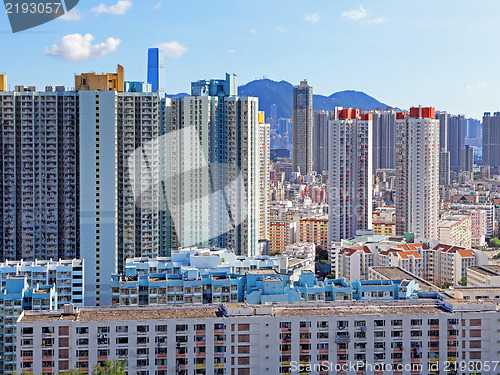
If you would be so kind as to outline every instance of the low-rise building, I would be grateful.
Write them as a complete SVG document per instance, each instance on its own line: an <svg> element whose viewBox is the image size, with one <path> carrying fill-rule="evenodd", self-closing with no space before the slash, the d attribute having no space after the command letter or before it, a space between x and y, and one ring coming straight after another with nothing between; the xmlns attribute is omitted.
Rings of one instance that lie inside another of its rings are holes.
<svg viewBox="0 0 500 375"><path fill-rule="evenodd" d="M373 222L372 225L375 236L376 235L395 236L396 234L396 223L394 222Z"/></svg>
<svg viewBox="0 0 500 375"><path fill-rule="evenodd" d="M20 276L26 278L29 287L35 288L37 284L41 286L47 286L54 285L57 295L58 305L62 306L63 304L71 303L78 307L82 307L84 304L84 261L78 259L53 261L53 260L36 260L32 261L15 260L13 261L8 260L0 264L0 280L1 286L5 286L8 278Z"/></svg>
<svg viewBox="0 0 500 375"><path fill-rule="evenodd" d="M438 222L438 240L442 243L466 248L470 248L472 244L471 242L472 234L472 215L446 215Z"/></svg>
<svg viewBox="0 0 500 375"><path fill-rule="evenodd" d="M288 245L282 255L291 256L299 256L304 255L309 258L313 262L315 262L316 254L316 243L300 242L294 244Z"/></svg>
<svg viewBox="0 0 500 375"><path fill-rule="evenodd" d="M0 358L0 373L5 374L11 374L16 372L16 322L23 310L57 310L57 295L55 285L45 286L37 284L33 287L30 287L25 276L11 276L4 280L3 286L0 289L0 309L2 317L0 320L0 352L2 355Z"/></svg>
<svg viewBox="0 0 500 375"><path fill-rule="evenodd" d="M316 215L316 216L305 218L300 220L300 242L314 243L319 247L326 250L328 247L328 215Z"/></svg>
<svg viewBox="0 0 500 375"><path fill-rule="evenodd" d="M483 265L481 266L475 266L467 268L467 286L474 287L500 287L500 265Z"/></svg>
<svg viewBox="0 0 500 375"><path fill-rule="evenodd" d="M196 306L112 307L84 308L53 312L24 312L17 322L17 368L36 374L63 371L74 367L89 373L96 363L108 360L125 361L128 374L147 375L188 374L268 374L299 373L351 375L363 373L369 375L380 374L429 375L449 373L450 366L459 366L461 362L488 364L490 369L486 373L493 375L500 374L499 370L492 367L497 362L500 345L496 339L499 314L496 302L476 302L448 299L442 300L430 299L414 301L344 301L340 302L251 306L240 303L235 304Z"/></svg>

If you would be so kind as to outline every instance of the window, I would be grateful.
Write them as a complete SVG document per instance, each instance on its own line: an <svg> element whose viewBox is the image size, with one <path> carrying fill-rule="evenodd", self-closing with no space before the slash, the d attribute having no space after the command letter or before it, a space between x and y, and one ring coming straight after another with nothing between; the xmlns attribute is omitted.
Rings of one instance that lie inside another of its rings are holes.
<svg viewBox="0 0 500 375"><path fill-rule="evenodd" d="M186 324L182 324L180 325L176 325L176 332L183 332L187 330L187 326Z"/></svg>
<svg viewBox="0 0 500 375"><path fill-rule="evenodd" d="M116 326L116 332L119 333L128 333L128 326Z"/></svg>
<svg viewBox="0 0 500 375"><path fill-rule="evenodd" d="M116 344L128 344L128 337L117 337L116 340Z"/></svg>
<svg viewBox="0 0 500 375"><path fill-rule="evenodd" d="M149 337L145 336L146 337L137 337L137 344L140 345L146 344L149 343Z"/></svg>
<svg viewBox="0 0 500 375"><path fill-rule="evenodd" d="M167 332L167 325L156 325L155 327L155 331L158 332Z"/></svg>
<svg viewBox="0 0 500 375"><path fill-rule="evenodd" d="M402 326L403 324L402 320L400 319L396 320L392 320L391 324L393 325L391 326Z"/></svg>
<svg viewBox="0 0 500 375"><path fill-rule="evenodd" d="M101 327L98 327L97 331L99 335L100 334L109 333L110 331L109 327L105 326Z"/></svg>
<svg viewBox="0 0 500 375"><path fill-rule="evenodd" d="M89 330L89 328L87 327L76 327L76 333L79 334L83 335L84 334L88 334Z"/></svg>
<svg viewBox="0 0 500 375"><path fill-rule="evenodd" d="M120 349L116 349L116 355L120 357L127 357L128 355L128 349L122 348L118 348Z"/></svg>
<svg viewBox="0 0 500 375"><path fill-rule="evenodd" d="M42 334L50 334L54 333L54 327L42 327Z"/></svg>

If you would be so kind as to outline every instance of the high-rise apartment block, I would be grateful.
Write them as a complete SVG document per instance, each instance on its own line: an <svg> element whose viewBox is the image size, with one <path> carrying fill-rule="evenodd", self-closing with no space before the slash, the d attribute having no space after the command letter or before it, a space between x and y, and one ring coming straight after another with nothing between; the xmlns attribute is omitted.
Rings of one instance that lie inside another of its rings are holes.
<svg viewBox="0 0 500 375"><path fill-rule="evenodd" d="M329 171L328 175L329 223L328 233L329 243L353 237L357 230L371 229L372 217L372 114L360 114L358 110L346 109L339 112L338 119L329 121Z"/></svg>
<svg viewBox="0 0 500 375"><path fill-rule="evenodd" d="M411 108L408 119L405 113L398 113L396 123L397 168L396 195L396 229L398 234L410 232L421 238L437 239L437 227L438 207L439 197L438 193L439 173L439 122L435 117L435 108L421 108Z"/></svg>
<svg viewBox="0 0 500 375"><path fill-rule="evenodd" d="M63 87L46 87L45 92L38 92L36 87L16 86L14 91L0 91L0 121L2 125L0 136L1 157L0 190L0 260L21 260L72 258L79 257L79 178L78 131L79 99L77 93L65 91Z"/></svg>
<svg viewBox="0 0 500 375"><path fill-rule="evenodd" d="M86 262L87 285L86 304L111 304L110 275L117 271L122 273L124 263L127 258L139 256L166 256L166 246L162 247L160 231L161 225L161 196L158 191L160 184L160 165L150 157L159 155L159 143L153 141L160 136L160 103L159 94L150 92L148 85L133 84L134 92L121 92L111 89L106 91L94 90L78 90L80 121L80 151L82 156L79 170L81 202L80 212L81 218L81 253ZM145 145L147 151L140 153L135 150ZM94 76L95 79L99 80L101 76ZM90 80L89 87L94 86ZM132 86L124 84L123 88Z"/></svg>
<svg viewBox="0 0 500 375"><path fill-rule="evenodd" d="M492 115L488 112L483 115L483 166L489 166L492 172L500 173L500 112L496 112Z"/></svg>
<svg viewBox="0 0 500 375"><path fill-rule="evenodd" d="M293 171L302 173L300 175L306 175L313 170L313 88L305 80L300 82L300 86L294 86L293 93L293 132L292 136L293 140L293 148L292 155Z"/></svg>
<svg viewBox="0 0 500 375"><path fill-rule="evenodd" d="M260 208L259 210L260 214L259 225L259 239L263 240L265 239L269 239L269 217L270 195L270 124L264 123L264 112L259 112L259 171L259 192Z"/></svg>
<svg viewBox="0 0 500 375"><path fill-rule="evenodd" d="M373 154L372 160L373 173L378 169L395 169L396 159L396 111L389 108L383 111L379 110L374 110L367 112L373 115L373 130L372 134Z"/></svg>
<svg viewBox="0 0 500 375"><path fill-rule="evenodd" d="M474 147L467 145L461 150L461 170L464 171L470 172L474 172Z"/></svg>
<svg viewBox="0 0 500 375"><path fill-rule="evenodd" d="M260 233L260 195L269 193L260 189L260 125L258 119L258 99L250 97L237 97L237 76L227 74L225 80L203 80L192 83L192 95L181 98L174 98L164 111L170 119L165 122L165 130L169 137L166 146L166 176L162 194L166 194L169 214L166 237L171 239L172 248L197 245L208 245L233 249L238 254L250 256L256 255Z"/></svg>
<svg viewBox="0 0 500 375"><path fill-rule="evenodd" d="M447 148L450 153L450 166L452 170L459 171L461 167L461 151L465 144L466 120L464 115L451 115L448 119Z"/></svg>
<svg viewBox="0 0 500 375"><path fill-rule="evenodd" d="M439 154L439 185L449 186L451 183L450 159L450 152L448 151L440 151Z"/></svg>
<svg viewBox="0 0 500 375"><path fill-rule="evenodd" d="M330 119L330 115L329 111L315 111L313 119L313 169L319 174L325 171L328 171L328 123Z"/></svg>

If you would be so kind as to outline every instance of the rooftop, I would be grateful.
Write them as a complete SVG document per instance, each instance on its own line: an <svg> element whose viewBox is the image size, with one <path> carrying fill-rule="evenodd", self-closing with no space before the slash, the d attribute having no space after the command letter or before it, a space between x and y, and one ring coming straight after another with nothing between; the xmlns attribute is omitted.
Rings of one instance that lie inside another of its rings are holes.
<svg viewBox="0 0 500 375"><path fill-rule="evenodd" d="M500 266L498 265L486 265L482 266L478 266L468 267L474 271L486 276L500 276Z"/></svg>
<svg viewBox="0 0 500 375"><path fill-rule="evenodd" d="M432 291L439 292L440 288L425 280L399 267L370 267L375 271L384 277L389 280L397 280L401 279L408 280L413 280L418 283L421 291Z"/></svg>
<svg viewBox="0 0 500 375"><path fill-rule="evenodd" d="M173 319L178 320L204 318L221 318L225 316L318 316L343 315L380 315L409 314L413 315L424 314L436 314L454 311L476 311L485 312L498 310L495 302L473 302L465 300L448 300L442 301L430 299L419 301L349 301L323 303L290 303L256 306L249 305L242 303L229 303L222 305L199 305L132 307L92 307L80 308L74 313L64 313L63 309L56 312L50 311L26 311L19 317L18 322L47 322L65 320L78 322L105 321L166 320Z"/></svg>

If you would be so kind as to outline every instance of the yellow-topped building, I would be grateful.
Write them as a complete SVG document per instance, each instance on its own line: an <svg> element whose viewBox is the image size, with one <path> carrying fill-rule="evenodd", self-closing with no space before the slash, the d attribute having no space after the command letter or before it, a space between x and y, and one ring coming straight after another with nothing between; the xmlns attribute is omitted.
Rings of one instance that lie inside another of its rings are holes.
<svg viewBox="0 0 500 375"><path fill-rule="evenodd" d="M7 75L5 74L0 74L0 92L4 92L7 91Z"/></svg>
<svg viewBox="0 0 500 375"><path fill-rule="evenodd" d="M75 90L78 91L86 90L89 91L111 91L124 92L124 69L122 65L118 65L117 69L117 73L105 73L101 74L91 73L83 73L80 75L75 75Z"/></svg>

